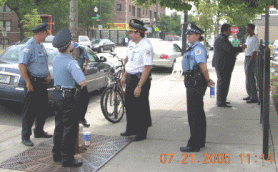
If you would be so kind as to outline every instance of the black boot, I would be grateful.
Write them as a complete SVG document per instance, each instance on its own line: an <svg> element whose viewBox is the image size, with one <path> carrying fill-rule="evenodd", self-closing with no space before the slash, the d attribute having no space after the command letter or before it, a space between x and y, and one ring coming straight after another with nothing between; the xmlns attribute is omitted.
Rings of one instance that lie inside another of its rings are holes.
<svg viewBox="0 0 278 172"><path fill-rule="evenodd" d="M89 125L91 124L87 123L86 119L82 119L84 120L80 120L79 123L80 123L85 127L87 128L91 126Z"/></svg>

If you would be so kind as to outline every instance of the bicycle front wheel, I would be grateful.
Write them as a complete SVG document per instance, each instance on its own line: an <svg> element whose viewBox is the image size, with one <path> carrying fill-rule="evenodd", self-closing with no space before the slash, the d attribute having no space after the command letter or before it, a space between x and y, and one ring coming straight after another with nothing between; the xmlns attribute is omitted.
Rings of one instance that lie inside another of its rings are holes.
<svg viewBox="0 0 278 172"><path fill-rule="evenodd" d="M114 90L114 88L113 87L109 87L104 90L101 97L101 109L104 116L107 120L113 123L116 123L120 121L123 117L124 113L124 100L122 96L118 90Z"/></svg>

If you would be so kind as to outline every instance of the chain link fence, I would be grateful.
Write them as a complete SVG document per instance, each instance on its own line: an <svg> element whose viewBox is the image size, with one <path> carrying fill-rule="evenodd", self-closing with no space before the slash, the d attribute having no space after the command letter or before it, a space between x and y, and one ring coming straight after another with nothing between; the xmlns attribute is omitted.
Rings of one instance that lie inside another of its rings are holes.
<svg viewBox="0 0 278 172"><path fill-rule="evenodd" d="M124 40L126 36L127 38L128 34L128 30L93 30L92 33L93 34L92 38L99 39L108 39L115 43L117 45L123 45L123 46L125 45L125 41Z"/></svg>

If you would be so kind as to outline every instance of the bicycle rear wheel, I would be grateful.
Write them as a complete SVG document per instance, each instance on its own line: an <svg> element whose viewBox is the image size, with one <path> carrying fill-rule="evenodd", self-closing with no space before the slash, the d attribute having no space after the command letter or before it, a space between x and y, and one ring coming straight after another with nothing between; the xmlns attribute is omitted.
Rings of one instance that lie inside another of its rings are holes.
<svg viewBox="0 0 278 172"><path fill-rule="evenodd" d="M109 87L104 90L101 97L101 109L104 116L107 120L113 123L116 123L120 121L123 117L124 113L124 100L122 96L118 90L114 90L114 88L113 87Z"/></svg>

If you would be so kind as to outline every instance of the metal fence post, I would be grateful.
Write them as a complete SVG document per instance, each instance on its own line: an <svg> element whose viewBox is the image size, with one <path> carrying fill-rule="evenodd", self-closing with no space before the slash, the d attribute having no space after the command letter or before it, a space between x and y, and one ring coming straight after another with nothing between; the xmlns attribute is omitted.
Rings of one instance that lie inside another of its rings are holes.
<svg viewBox="0 0 278 172"><path fill-rule="evenodd" d="M270 49L268 48L265 49L264 68L264 92L263 103L264 101L263 108L263 146L263 150L264 158L267 159L268 157L269 139L269 103L270 85Z"/></svg>

